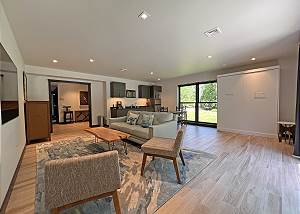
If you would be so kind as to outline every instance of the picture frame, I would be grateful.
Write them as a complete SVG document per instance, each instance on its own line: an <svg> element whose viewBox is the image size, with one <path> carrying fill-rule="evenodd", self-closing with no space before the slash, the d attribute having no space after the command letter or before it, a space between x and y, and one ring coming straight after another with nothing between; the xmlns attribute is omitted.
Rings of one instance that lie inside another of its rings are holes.
<svg viewBox="0 0 300 214"><path fill-rule="evenodd" d="M89 103L89 98L88 91L80 91L80 105L88 105Z"/></svg>
<svg viewBox="0 0 300 214"><path fill-rule="evenodd" d="M136 98L136 91L134 90L126 90L126 98Z"/></svg>

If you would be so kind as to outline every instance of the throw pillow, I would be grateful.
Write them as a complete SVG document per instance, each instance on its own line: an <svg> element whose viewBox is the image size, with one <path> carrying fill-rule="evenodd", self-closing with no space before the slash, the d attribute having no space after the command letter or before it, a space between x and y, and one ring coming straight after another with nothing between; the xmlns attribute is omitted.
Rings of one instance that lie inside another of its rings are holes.
<svg viewBox="0 0 300 214"><path fill-rule="evenodd" d="M152 114L143 114L142 117L142 121L141 126L144 127L148 127L152 125L153 123L154 115Z"/></svg>
<svg viewBox="0 0 300 214"><path fill-rule="evenodd" d="M135 125L138 119L139 115L138 114L130 113L128 117L127 116L127 121L126 122L131 125Z"/></svg>

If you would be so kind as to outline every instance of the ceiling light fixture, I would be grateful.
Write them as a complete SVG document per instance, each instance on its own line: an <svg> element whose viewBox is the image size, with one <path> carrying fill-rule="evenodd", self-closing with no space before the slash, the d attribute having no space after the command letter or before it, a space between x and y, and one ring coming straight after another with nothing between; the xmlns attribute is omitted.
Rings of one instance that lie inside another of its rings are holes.
<svg viewBox="0 0 300 214"><path fill-rule="evenodd" d="M53 59L52 62L54 63L58 63L58 60L57 59Z"/></svg>
<svg viewBox="0 0 300 214"><path fill-rule="evenodd" d="M206 56L209 58L212 58L212 56L210 55Z"/></svg>
<svg viewBox="0 0 300 214"><path fill-rule="evenodd" d="M155 73L151 72L150 71L150 75L153 75Z"/></svg>
<svg viewBox="0 0 300 214"><path fill-rule="evenodd" d="M119 70L122 72L124 72L128 70L129 69L123 68Z"/></svg>
<svg viewBox="0 0 300 214"><path fill-rule="evenodd" d="M257 59L254 57L250 59L253 61L255 61Z"/></svg>
<svg viewBox="0 0 300 214"><path fill-rule="evenodd" d="M90 62L94 62L95 60L91 58L89 60Z"/></svg>
<svg viewBox="0 0 300 214"><path fill-rule="evenodd" d="M156 80L160 81L162 79L159 78Z"/></svg>
<svg viewBox="0 0 300 214"><path fill-rule="evenodd" d="M141 14L140 13L138 17L144 20L145 20L150 17L150 14L145 11L144 10Z"/></svg>

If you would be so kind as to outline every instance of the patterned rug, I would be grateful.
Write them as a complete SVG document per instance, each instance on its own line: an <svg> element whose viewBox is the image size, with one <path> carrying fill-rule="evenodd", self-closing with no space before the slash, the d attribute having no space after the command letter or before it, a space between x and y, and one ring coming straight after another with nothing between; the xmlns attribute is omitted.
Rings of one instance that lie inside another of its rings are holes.
<svg viewBox="0 0 300 214"><path fill-rule="evenodd" d="M140 149L134 145L128 144L128 155L125 154L121 143L116 143L116 148L119 153L122 182L119 197L123 214L138 214L153 213L180 190L183 186L199 173L210 163L215 159L214 155L208 153L183 150L183 155L187 166L183 166L179 158L178 161L183 184L178 184L176 178L175 171L173 167L172 161L160 158L153 160L149 157L146 164L144 177L140 177L140 171L142 160L142 153ZM106 143L102 142L95 143L92 138L82 138L78 137L65 140L37 145L37 170L36 207L35 212L39 214L45 213L49 213L44 206L44 166L46 161L56 159L60 159L86 155L108 151L108 147ZM63 211L64 214L77 214L81 213L86 214L109 214L114 213L112 198L108 197L77 206Z"/></svg>

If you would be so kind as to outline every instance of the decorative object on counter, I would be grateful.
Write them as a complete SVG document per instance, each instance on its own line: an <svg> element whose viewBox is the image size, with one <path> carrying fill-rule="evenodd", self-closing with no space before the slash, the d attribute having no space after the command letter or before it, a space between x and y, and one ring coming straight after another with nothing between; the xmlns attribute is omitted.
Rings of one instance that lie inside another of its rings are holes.
<svg viewBox="0 0 300 214"><path fill-rule="evenodd" d="M126 90L126 98L136 98L136 91L134 90Z"/></svg>
<svg viewBox="0 0 300 214"><path fill-rule="evenodd" d="M290 143L292 138L293 144L295 141L295 134L296 124L294 122L280 121L278 122L279 126L279 130L278 134L279 142L282 142L283 137L285 142L286 141L287 141L288 138L288 143Z"/></svg>
<svg viewBox="0 0 300 214"><path fill-rule="evenodd" d="M116 104L116 108L121 109L123 109L122 101L117 101Z"/></svg>
<svg viewBox="0 0 300 214"><path fill-rule="evenodd" d="M88 105L89 102L88 97L88 91L80 91L80 105Z"/></svg>

